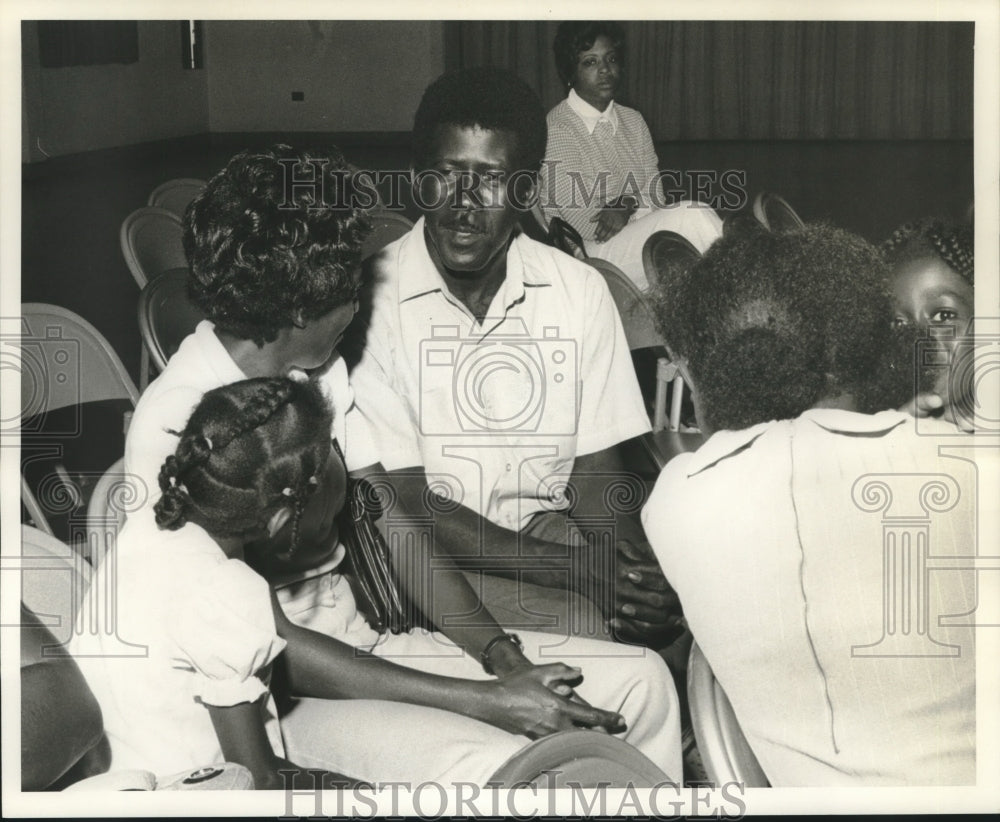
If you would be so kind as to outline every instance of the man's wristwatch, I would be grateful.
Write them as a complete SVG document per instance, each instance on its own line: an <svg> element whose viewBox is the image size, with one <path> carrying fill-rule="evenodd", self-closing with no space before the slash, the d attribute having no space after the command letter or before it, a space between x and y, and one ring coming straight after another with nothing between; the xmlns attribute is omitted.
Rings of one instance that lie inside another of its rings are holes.
<svg viewBox="0 0 1000 822"><path fill-rule="evenodd" d="M524 646L517 634L511 633L503 633L490 640L486 645L480 655L480 661L485 672L490 675L495 675L495 672L489 661L489 656L494 647L501 643L508 642L516 646L519 650L523 651Z"/></svg>

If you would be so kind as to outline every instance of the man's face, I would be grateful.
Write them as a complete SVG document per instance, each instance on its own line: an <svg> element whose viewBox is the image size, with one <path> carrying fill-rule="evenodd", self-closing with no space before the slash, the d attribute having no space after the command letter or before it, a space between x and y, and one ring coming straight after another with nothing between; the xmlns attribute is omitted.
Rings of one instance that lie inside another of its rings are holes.
<svg viewBox="0 0 1000 822"><path fill-rule="evenodd" d="M431 256L438 268L455 276L486 275L505 262L507 245L518 221L518 212L515 202L525 203L524 189L531 186L528 174L516 175L516 136L508 132L449 124L439 127L432 149L429 167L420 174L422 182L418 198L425 215L425 236Z"/></svg>

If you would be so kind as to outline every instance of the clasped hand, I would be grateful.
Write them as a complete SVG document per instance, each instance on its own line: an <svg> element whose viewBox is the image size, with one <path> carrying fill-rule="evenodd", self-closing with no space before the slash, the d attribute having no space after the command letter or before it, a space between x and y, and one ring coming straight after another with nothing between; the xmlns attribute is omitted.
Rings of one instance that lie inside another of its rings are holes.
<svg viewBox="0 0 1000 822"><path fill-rule="evenodd" d="M509 732L535 739L560 731L581 727L620 733L626 729L623 717L619 714L590 706L574 695L573 687L584 679L581 670L561 663L553 663L522 668L495 680L480 683L490 691L489 706L483 719L493 725Z"/></svg>
<svg viewBox="0 0 1000 822"><path fill-rule="evenodd" d="M648 545L638 545L628 540L618 540L614 569L610 575L603 575L602 570L592 568L591 573L601 590L605 591L614 590L613 613L605 614L618 640L658 647L665 645L683 630L679 598L665 578Z"/></svg>

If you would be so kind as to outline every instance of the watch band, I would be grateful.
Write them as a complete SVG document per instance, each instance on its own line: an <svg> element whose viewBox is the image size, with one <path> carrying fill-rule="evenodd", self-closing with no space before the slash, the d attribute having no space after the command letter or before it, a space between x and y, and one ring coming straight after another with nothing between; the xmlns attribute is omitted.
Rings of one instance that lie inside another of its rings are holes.
<svg viewBox="0 0 1000 822"><path fill-rule="evenodd" d="M523 651L523 644L517 634L513 633L503 633L490 640L486 645L480 655L480 661L485 672L490 675L495 675L495 672L489 662L489 654L496 645L505 642L509 642L515 645L518 649Z"/></svg>

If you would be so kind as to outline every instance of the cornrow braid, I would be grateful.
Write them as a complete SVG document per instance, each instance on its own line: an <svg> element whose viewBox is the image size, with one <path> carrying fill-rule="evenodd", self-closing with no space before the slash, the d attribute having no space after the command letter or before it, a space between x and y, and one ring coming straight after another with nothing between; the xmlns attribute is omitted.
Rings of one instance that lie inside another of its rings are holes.
<svg viewBox="0 0 1000 822"><path fill-rule="evenodd" d="M930 218L900 226L881 246L891 264L897 265L927 256L936 256L970 284L974 286L974 237L971 225L949 223L940 219Z"/></svg>
<svg viewBox="0 0 1000 822"><path fill-rule="evenodd" d="M172 530L180 528L197 513L197 521L215 536L256 535L266 528L269 517L284 504L292 507L292 551L299 540L299 523L309 498L318 486L317 472L325 465L330 446L329 431L332 412L315 382L295 382L286 378L258 378L228 385L206 393L186 424L175 453L166 459L158 476L162 495L155 508L158 526Z"/></svg>
<svg viewBox="0 0 1000 822"><path fill-rule="evenodd" d="M290 401L294 384L291 380L274 380L262 386L240 411L239 416L233 419L229 429L222 429L215 442L209 442L210 449L223 449L240 436L259 427L265 423L275 414L277 410ZM206 439L203 435L201 441Z"/></svg>

